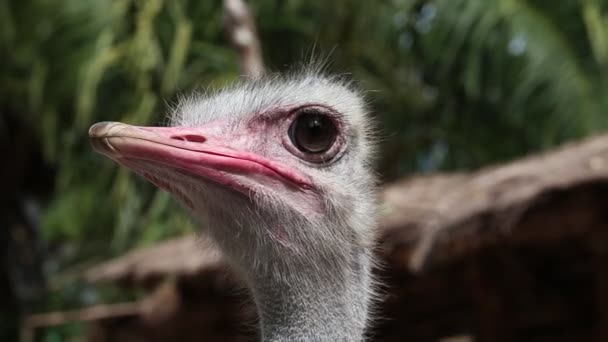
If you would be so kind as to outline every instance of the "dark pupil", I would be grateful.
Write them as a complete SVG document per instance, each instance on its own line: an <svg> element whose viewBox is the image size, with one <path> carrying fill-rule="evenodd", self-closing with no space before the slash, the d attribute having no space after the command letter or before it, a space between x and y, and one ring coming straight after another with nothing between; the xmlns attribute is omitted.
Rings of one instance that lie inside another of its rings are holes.
<svg viewBox="0 0 608 342"><path fill-rule="evenodd" d="M292 125L290 131L290 137L295 146L302 151L310 153L319 153L327 151L331 147L335 140L336 136L336 129L332 121L326 116L316 112L311 113L306 113L299 115Z"/></svg>

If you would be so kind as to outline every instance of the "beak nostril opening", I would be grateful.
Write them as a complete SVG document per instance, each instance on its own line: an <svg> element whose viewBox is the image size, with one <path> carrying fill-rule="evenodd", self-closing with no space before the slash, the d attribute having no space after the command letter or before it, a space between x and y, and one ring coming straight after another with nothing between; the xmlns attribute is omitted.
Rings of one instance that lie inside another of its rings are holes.
<svg viewBox="0 0 608 342"><path fill-rule="evenodd" d="M187 134L185 135L177 135L171 136L171 139L183 141L199 143L202 143L206 141L206 138L202 136L193 134Z"/></svg>

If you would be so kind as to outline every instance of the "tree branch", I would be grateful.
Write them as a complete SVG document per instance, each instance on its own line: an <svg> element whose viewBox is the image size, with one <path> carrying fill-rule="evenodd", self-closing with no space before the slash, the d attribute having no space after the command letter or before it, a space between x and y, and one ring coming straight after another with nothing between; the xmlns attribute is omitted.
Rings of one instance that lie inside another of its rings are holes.
<svg viewBox="0 0 608 342"><path fill-rule="evenodd" d="M249 7L243 0L224 0L224 26L231 42L239 55L241 69L244 75L254 78L260 77L264 72L264 66L260 43L254 21L253 16Z"/></svg>

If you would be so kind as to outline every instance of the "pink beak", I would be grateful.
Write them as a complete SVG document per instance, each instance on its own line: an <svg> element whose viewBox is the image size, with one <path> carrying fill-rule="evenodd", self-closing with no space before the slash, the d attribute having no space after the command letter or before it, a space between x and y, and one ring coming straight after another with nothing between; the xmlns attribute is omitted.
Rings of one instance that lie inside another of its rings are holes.
<svg viewBox="0 0 608 342"><path fill-rule="evenodd" d="M250 190L239 181L237 175L243 175L249 178L262 179L269 182L280 182L295 190L302 190L311 188L310 180L296 171L278 163L256 154L231 148L227 139L225 141L204 132L213 130L213 128L159 127L143 127L133 126L117 122L100 122L90 127L89 134L93 148L98 152L132 169L161 187L162 180L158 179L139 167L134 167L132 161L143 161L150 162L156 166L163 166L178 170L193 176L198 176L245 193Z"/></svg>

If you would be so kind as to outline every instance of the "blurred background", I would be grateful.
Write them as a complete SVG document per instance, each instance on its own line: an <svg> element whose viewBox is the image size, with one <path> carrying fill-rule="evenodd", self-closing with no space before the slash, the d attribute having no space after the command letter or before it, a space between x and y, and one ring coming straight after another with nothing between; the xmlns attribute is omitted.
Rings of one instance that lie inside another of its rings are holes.
<svg viewBox="0 0 608 342"><path fill-rule="evenodd" d="M195 231L191 221L169 196L94 153L88 144L87 129L97 121L120 121L140 125L165 123L164 114L180 93L221 86L237 79L242 72L237 51L232 47L224 22L225 12L220 1L180 0L32 0L20 1L0 0L0 253L0 341L17 341L22 317L32 313L67 310L98 304L138 299L142 292L82 282L80 274L94 264L160 241ZM328 62L328 72L344 74L357 81L366 92L382 132L378 171L384 183L390 183L410 174L474 170L486 165L501 163L606 130L608 123L608 11L608 2L601 0L560 1L528 0L335 0L250 0L264 61L269 72L289 70L315 57ZM77 322L42 329L37 338L43 341L77 340L85 327Z"/></svg>

